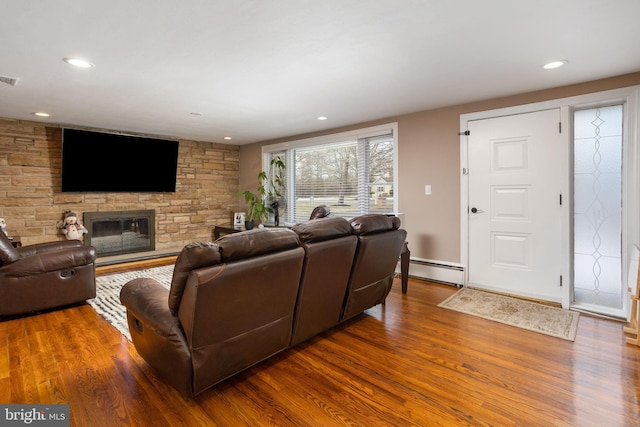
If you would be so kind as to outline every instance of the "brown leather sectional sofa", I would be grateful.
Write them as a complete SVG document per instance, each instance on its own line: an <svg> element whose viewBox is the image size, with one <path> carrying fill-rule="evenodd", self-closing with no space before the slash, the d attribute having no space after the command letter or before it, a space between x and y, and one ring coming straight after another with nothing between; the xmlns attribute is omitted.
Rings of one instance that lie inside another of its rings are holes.
<svg viewBox="0 0 640 427"><path fill-rule="evenodd" d="M172 386L187 396L193 396L245 369L341 323L384 301L391 289L396 265L406 239L406 231L399 229L399 219L382 215L365 215L349 221L336 217L311 220L288 229L260 229L226 235L212 243L192 243L184 248L177 258L170 291L151 278L134 279L123 287L120 298L126 309L132 340L139 354Z"/></svg>

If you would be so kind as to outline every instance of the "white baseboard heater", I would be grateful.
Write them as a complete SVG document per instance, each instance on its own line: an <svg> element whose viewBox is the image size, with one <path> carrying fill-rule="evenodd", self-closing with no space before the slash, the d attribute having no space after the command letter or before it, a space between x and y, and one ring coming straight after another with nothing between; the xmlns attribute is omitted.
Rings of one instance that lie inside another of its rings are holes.
<svg viewBox="0 0 640 427"><path fill-rule="evenodd" d="M413 277L418 279L460 286L464 285L464 267L459 264L440 261L411 258L409 266L409 277ZM399 263L396 272L400 273L400 265Z"/></svg>

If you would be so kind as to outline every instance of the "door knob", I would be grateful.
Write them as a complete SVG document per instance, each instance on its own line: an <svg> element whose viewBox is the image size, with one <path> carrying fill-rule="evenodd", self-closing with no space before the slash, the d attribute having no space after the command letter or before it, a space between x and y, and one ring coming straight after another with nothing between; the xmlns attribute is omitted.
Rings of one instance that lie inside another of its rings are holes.
<svg viewBox="0 0 640 427"><path fill-rule="evenodd" d="M476 208L477 207L472 207L471 210L471 212L475 214L476 213L480 213L485 212L481 210Z"/></svg>

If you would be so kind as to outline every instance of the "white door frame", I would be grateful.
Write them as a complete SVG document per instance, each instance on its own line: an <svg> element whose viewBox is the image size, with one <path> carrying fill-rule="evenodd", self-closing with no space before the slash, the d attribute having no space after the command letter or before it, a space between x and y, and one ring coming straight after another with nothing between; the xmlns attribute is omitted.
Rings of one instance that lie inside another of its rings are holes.
<svg viewBox="0 0 640 427"><path fill-rule="evenodd" d="M460 142L461 202L460 206L461 242L461 263L464 268L464 287L468 285L469 238L468 227L468 176L466 172L468 165L468 142L465 133L469 121L493 118L508 115L527 113L555 108L559 108L561 112L562 133L566 150L567 171L563 186L563 196L567 203L572 204L572 168L570 164L572 160L572 124L570 119L573 109L597 106L620 102L625 104L624 110L623 163L622 257L623 279L628 276L629 257L631 245L640 243L640 173L640 144L638 131L640 120L640 86L624 88L529 104L465 114L460 115ZM562 308L571 308L573 295L572 250L572 209L567 209L562 222L562 250L563 254L562 265L563 284L562 295ZM625 297L623 311L629 316L628 302Z"/></svg>

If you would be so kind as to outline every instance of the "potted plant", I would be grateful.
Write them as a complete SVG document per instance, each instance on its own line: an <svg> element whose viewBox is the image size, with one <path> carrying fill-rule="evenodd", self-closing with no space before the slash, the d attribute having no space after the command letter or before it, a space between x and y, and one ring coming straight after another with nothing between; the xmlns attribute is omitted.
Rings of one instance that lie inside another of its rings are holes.
<svg viewBox="0 0 640 427"><path fill-rule="evenodd" d="M248 190L242 191L237 194L239 197L243 197L247 206L246 214L245 227L248 230L252 229L256 220L263 222L267 220L270 214L274 212L272 207L273 203L272 201L277 199L282 196L282 191L284 188L284 178L285 162L278 156L274 156L270 162L270 174L262 170L258 175L258 187L255 193Z"/></svg>

